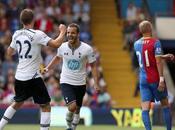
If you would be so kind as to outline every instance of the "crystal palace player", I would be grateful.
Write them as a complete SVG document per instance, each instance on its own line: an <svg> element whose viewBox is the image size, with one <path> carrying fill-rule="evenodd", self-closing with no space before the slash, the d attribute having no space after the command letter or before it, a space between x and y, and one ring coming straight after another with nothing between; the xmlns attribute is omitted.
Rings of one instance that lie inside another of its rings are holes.
<svg viewBox="0 0 175 130"><path fill-rule="evenodd" d="M163 68L162 59L164 58L168 58L173 59L174 57L172 54L162 55L162 51L161 44L159 40L152 37L152 24L148 21L144 21L139 24L140 33L141 32L143 36L143 37L137 41L135 42L134 47L139 63L140 69L140 87L141 97L142 115L142 119L146 130L151 130L151 124L149 115L150 105L151 101L152 101L156 100L161 102L161 105L163 109L163 114L167 129L167 130L171 130L172 125L171 122L172 122L170 110L168 101L167 96L167 90L163 74Z"/></svg>
<svg viewBox="0 0 175 130"><path fill-rule="evenodd" d="M34 14L32 10L28 9L24 9L21 13L20 16L20 20L23 24L23 28L19 30L18 30L13 34L12 41L7 51L8 56L14 55L15 51L18 51L19 64L18 64L15 76L15 94L14 101L6 110L0 122L0 130L4 129L3 128L13 116L17 110L21 107L25 100L29 98L29 97L33 97L34 102L40 105L41 111L40 130L47 130L49 129L50 121L50 98L47 91L46 87L41 77L41 75L39 71L39 67L41 63L42 59L41 58L41 49L42 45L45 46L47 45L51 47L58 48L62 43L64 39L64 36L66 32L66 26L64 25L59 25L60 35L54 40L49 37L43 32L39 30L35 30L33 29L34 21Z"/></svg>

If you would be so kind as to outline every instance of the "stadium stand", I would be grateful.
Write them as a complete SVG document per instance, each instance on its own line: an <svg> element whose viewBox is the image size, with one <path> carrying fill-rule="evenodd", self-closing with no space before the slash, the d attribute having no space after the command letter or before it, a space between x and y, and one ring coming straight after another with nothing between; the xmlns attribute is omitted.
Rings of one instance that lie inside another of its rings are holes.
<svg viewBox="0 0 175 130"><path fill-rule="evenodd" d="M124 40L123 49L128 51L131 56L132 66L133 70L135 71L137 76L138 70L138 64L136 61L136 56L134 52L133 51L133 43L138 39L141 37L138 27L139 22L145 19L151 21L153 21L152 22L154 26L154 36L159 38L162 44L163 48L165 54L170 53L175 54L173 50L174 50L175 47L173 43L174 43L174 37L171 37L173 36L168 34L173 34L172 31L173 26L169 20L174 18L173 11L174 7L174 3L175 1L168 0L166 1L162 0L158 1L145 0L141 1L137 0L132 1L126 0L123 1L119 0L117 4L120 9L120 17L123 21L123 32ZM167 73L165 73L165 77L168 77L167 80L167 84L170 83L168 87L171 87L168 89L173 90L174 85L175 84L171 83L171 77L175 82L174 77L174 62L166 62L168 66L169 69L165 69ZM136 96L139 91L138 86L138 82L136 85L134 96ZM161 18L166 18L164 19L168 21L160 21ZM169 72L171 74L170 77L169 78ZM170 27L167 25L171 25ZM170 91L173 92L175 91Z"/></svg>
<svg viewBox="0 0 175 130"><path fill-rule="evenodd" d="M88 0L19 0L21 1L15 0L2 0L0 3L0 100L0 104L10 104L13 100L14 92L13 87L14 89L14 77L15 71L17 64L17 54L13 57L8 57L5 53L7 48L11 41L11 37L15 30L19 29L21 26L19 19L19 15L20 11L24 8L32 8L35 12L35 20L36 18L35 28L43 31L49 35L49 36L54 38L58 33L58 26L61 22L67 25L73 22L79 23L80 27L80 39L85 42L93 46L95 51L98 63L99 77L99 84L103 90L103 91L97 95L91 86L93 85L92 78L91 70L89 66L87 66L88 80L87 92L84 101L84 106L97 107L107 107L107 108L111 106L111 98L109 94L106 89L107 84L103 76L103 71L100 62L100 54L98 50L92 43L92 37L90 25L91 18L90 15L91 7ZM44 79L47 85L49 93L52 98L51 104L54 105L65 106L63 99L60 89L59 82L59 77L61 64L55 66L55 69L44 75ZM56 53L56 50L45 46L42 50L43 62L46 66ZM31 100L30 98L26 104L30 107Z"/></svg>
<svg viewBox="0 0 175 130"><path fill-rule="evenodd" d="M134 98L133 96L136 78L135 79L134 73L131 69L131 64L130 57L122 48L122 25L120 25L120 19L116 17L115 1L111 0L105 1L107 0L91 0L90 2L92 7L91 12L92 26L91 26L93 37L94 35L93 42L98 48L101 54L101 61L103 68L104 75L108 85L107 89L111 95L113 100L116 101L113 105L115 107L122 108L139 106L139 99L138 97Z"/></svg>
<svg viewBox="0 0 175 130"><path fill-rule="evenodd" d="M19 19L19 13L24 8L31 8L35 11L36 17L36 21L35 28L43 30L50 36L54 38L58 33L58 26L61 22L67 25L72 22L75 22L79 24L81 29L80 38L82 40L93 46L97 58L99 74L99 84L102 88L103 91L99 94L95 93L92 87L93 81L90 67L87 65L88 81L88 88L84 100L84 105L92 107L116 107L120 108L133 107L139 107L139 99L137 78L138 66L137 62L135 62L135 56L132 50L132 45L134 41L140 37L140 35L137 26L138 22L146 18L150 20L150 15L154 15L158 12L163 13L172 11L173 9L171 2L161 0L162 3L153 8L152 5L157 5L152 0L148 0L148 3L144 3L144 8L141 7L143 3L139 0L135 0L131 4L129 0L116 0L117 5L115 9L115 1L111 0L106 1L104 0L19 0L21 1L13 0L1 0L0 5L0 94L1 104L7 104L12 102L14 94L13 88L14 86L14 75L17 62L17 55L8 58L5 53L7 48L10 43L12 34L21 27ZM64 104L59 85L59 77L61 64L55 66L55 69L44 75L44 79L48 87L49 92L52 98L52 105L58 105L63 106ZM43 62L46 66L56 53L56 50L45 46L42 50ZM168 65L171 69L170 73L173 75L174 69L173 70L174 63L168 63ZM169 51L165 49L165 53ZM164 6L158 7L161 5L166 5ZM31 101L29 98L29 105ZM173 80L174 76L172 76Z"/></svg>

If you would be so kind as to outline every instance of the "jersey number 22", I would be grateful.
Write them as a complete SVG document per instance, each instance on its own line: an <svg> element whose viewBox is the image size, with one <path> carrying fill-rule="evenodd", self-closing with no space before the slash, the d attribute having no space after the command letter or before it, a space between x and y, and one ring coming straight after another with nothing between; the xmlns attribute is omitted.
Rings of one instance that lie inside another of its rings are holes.
<svg viewBox="0 0 175 130"><path fill-rule="evenodd" d="M25 42L23 43L28 45L28 48L24 55L21 55L22 47L22 45L20 41L18 40L17 39L16 44L20 45L19 46L19 51L18 51L20 59L21 58L26 58L24 59L29 58L29 59L32 58L32 55L29 55L29 53L31 49L31 43L27 40L23 41Z"/></svg>

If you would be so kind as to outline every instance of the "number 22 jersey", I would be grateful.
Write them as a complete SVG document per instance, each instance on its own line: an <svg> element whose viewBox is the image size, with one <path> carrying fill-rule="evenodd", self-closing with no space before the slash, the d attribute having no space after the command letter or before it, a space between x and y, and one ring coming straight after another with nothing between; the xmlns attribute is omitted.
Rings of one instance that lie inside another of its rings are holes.
<svg viewBox="0 0 175 130"><path fill-rule="evenodd" d="M139 76L140 80L140 84L149 83L154 83L159 82L159 75L156 63L156 61L155 57L158 56L162 55L162 50L160 41L156 39L149 37L145 38L142 38L138 40L134 43L134 49L136 53L140 68L140 72Z"/></svg>
<svg viewBox="0 0 175 130"><path fill-rule="evenodd" d="M20 29L22 30L17 30L13 35L11 44L10 45L11 48L15 49L18 53L19 62L17 68L15 78L18 80L24 81L32 79L32 78L41 77L41 75L39 72L39 67L42 62L41 52L41 48L43 44L45 47L50 39L51 41L51 38L49 37L43 32L39 30L27 29Z"/></svg>

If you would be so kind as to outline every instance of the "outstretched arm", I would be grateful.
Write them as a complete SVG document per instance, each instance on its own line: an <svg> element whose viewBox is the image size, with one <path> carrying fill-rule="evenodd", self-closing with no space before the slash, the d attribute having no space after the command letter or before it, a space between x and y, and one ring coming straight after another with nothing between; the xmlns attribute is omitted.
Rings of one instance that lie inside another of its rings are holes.
<svg viewBox="0 0 175 130"><path fill-rule="evenodd" d="M53 66L59 63L61 59L60 57L56 56L51 60L51 61L43 70L41 73L43 74L47 72L52 68L53 68Z"/></svg>
<svg viewBox="0 0 175 130"><path fill-rule="evenodd" d="M57 56L56 55L46 67L46 69L50 70L54 65L59 63L61 59L61 58Z"/></svg>
<svg viewBox="0 0 175 130"><path fill-rule="evenodd" d="M60 46L62 43L64 39L64 36L66 32L66 26L62 24L59 26L60 33L59 36L55 39L54 40L52 39L48 42L48 46L55 48L61 47Z"/></svg>
<svg viewBox="0 0 175 130"><path fill-rule="evenodd" d="M174 55L172 54L167 54L160 56L164 59L170 60L174 60Z"/></svg>

